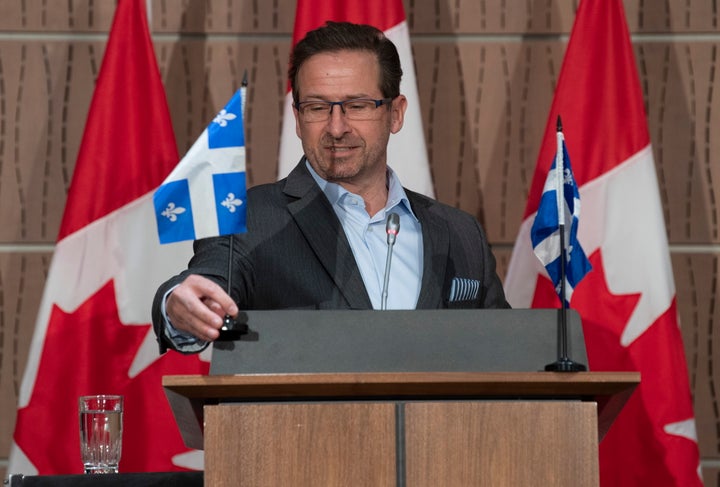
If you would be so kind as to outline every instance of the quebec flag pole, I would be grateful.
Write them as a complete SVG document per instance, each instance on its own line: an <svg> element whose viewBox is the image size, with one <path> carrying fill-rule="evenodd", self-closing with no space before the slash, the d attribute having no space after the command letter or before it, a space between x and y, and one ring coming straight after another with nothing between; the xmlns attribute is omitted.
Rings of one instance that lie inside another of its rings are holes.
<svg viewBox="0 0 720 487"><path fill-rule="evenodd" d="M547 177L540 204L531 231L531 236L534 252L545 267L561 302L560 316L559 351L557 361L546 366L544 370L566 372L587 370L585 365L572 361L568 356L567 344L568 340L567 319L567 311L574 287L591 270L591 266L577 239L577 229L579 220L580 204L579 192L573 176L563 134L560 116L558 115L556 136L557 142L557 152ZM567 220L570 220L569 231L566 235Z"/></svg>
<svg viewBox="0 0 720 487"><path fill-rule="evenodd" d="M247 232L247 215L246 158L244 132L244 119L247 84L246 72L240 88L204 131L176 167L157 190L153 196L159 239L162 244L224 235L228 235L228 260L227 293L231 296L232 282L232 255L234 244L233 234ZM234 340L247 331L247 325L238 323L230 316L226 314L219 340Z"/></svg>

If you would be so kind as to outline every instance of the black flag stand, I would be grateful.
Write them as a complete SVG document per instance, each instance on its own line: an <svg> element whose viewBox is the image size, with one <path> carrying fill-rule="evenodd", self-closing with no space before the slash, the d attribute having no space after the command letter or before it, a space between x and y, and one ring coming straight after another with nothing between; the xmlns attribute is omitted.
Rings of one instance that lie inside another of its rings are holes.
<svg viewBox="0 0 720 487"><path fill-rule="evenodd" d="M559 355L557 361L545 366L545 371L570 372L584 371L588 368L580 363L575 362L568 357L568 349L567 308L565 282L566 272L565 265L566 253L564 231L564 224L560 224L561 262L561 301L562 305L559 311L560 327L558 341L559 339Z"/></svg>
<svg viewBox="0 0 720 487"><path fill-rule="evenodd" d="M249 327L246 323L238 322L231 316L227 314L224 317L223 325L219 331L220 333L217 339L219 341L235 341L240 339L245 334L249 333ZM232 283L232 262L234 242L234 237L231 233L228 237L229 248L228 253L227 293L231 297Z"/></svg>
<svg viewBox="0 0 720 487"><path fill-rule="evenodd" d="M580 363L575 362L568 357L567 301L566 298L566 266L567 252L565 238L564 209L558 207L560 246L560 291L561 309L559 310L560 328L559 332L558 357L557 361L545 366L545 371L568 372L575 372L588 370L586 366ZM561 177L561 185L555 189L561 194L557 200L564 202L564 174ZM558 114L557 123L558 138L562 136L562 125L560 116ZM564 173L564 166L556 164L556 171L560 171ZM558 145L558 153L563 150L561 142Z"/></svg>

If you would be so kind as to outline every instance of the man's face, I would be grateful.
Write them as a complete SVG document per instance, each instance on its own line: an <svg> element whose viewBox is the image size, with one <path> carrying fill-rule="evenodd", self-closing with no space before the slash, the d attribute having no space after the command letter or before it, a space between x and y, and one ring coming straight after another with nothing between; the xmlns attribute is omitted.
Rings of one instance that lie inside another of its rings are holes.
<svg viewBox="0 0 720 487"><path fill-rule="evenodd" d="M334 106L329 118L325 121L309 122L303 121L295 109L297 135L301 138L304 151L313 169L324 179L341 184L346 187L366 187L372 181L385 178L387 147L390 134L400 131L407 102L402 95L393 100L390 110L386 104L376 108L371 120L348 120L338 105ZM384 98L379 86L380 70L375 55L368 51L342 51L316 54L305 61L298 73L297 80L299 102L314 101L342 101L360 98L379 99Z"/></svg>

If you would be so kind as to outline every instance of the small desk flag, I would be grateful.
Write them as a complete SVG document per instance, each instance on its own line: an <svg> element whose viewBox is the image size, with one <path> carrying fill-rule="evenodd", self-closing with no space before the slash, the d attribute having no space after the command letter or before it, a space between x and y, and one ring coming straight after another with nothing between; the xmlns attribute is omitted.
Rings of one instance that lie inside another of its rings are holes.
<svg viewBox="0 0 720 487"><path fill-rule="evenodd" d="M245 87L239 89L204 131L155 193L153 197L159 236L161 244L246 232L246 174L243 113Z"/></svg>
<svg viewBox="0 0 720 487"><path fill-rule="evenodd" d="M547 177L536 216L531 229L531 239L534 252L546 269L560 299L565 301L569 306L574 288L592 268L577 238L580 209L580 201L579 192L572 171L569 157L562 132L557 132L558 149ZM561 291L561 257L563 253L562 245L565 246L566 261L565 270L565 297ZM564 231L564 238L561 245L560 231ZM557 194L562 185L562 195Z"/></svg>

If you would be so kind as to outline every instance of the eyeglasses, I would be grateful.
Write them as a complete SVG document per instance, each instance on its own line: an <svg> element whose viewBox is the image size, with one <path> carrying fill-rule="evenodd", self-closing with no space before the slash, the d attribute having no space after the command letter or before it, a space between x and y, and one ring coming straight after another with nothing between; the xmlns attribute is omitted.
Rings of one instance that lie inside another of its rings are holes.
<svg viewBox="0 0 720 487"><path fill-rule="evenodd" d="M304 122L321 122L326 121L330 118L334 106L338 105L347 119L359 121L377 119L377 113L376 109L382 105L392 102L393 98L375 99L370 99L361 98L342 101L307 101L296 103L295 108L299 111L300 119Z"/></svg>

